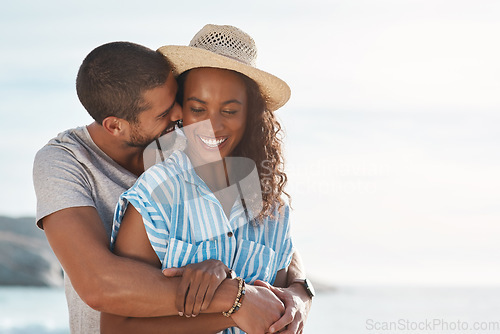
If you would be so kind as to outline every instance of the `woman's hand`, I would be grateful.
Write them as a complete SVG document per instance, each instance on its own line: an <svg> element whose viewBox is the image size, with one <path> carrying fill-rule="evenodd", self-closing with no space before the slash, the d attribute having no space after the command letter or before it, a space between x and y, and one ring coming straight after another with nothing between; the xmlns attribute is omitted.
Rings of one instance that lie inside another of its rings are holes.
<svg viewBox="0 0 500 334"><path fill-rule="evenodd" d="M175 303L180 316L194 317L207 309L211 302L216 290L219 286L228 276L229 268L220 261L213 259L209 259L200 263L190 264L184 267L178 268L168 268L163 270L163 274L168 277L182 276L182 280L179 286Z"/></svg>

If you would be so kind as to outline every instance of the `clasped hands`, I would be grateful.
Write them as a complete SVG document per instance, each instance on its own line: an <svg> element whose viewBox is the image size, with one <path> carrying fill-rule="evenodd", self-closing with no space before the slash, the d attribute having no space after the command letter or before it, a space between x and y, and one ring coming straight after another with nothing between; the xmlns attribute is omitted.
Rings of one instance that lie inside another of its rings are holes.
<svg viewBox="0 0 500 334"><path fill-rule="evenodd" d="M237 327L250 334L272 333L279 332L288 334L301 333L310 307L309 298L305 297L303 293L293 287L287 288L278 288L261 281L256 281L254 285L247 285L247 292L241 308L231 316ZM163 269L163 274L167 277L182 277L177 293L175 304L180 316L195 317L206 310L209 306L219 285L228 277L229 268L218 260L210 259L202 262L188 265L184 267Z"/></svg>

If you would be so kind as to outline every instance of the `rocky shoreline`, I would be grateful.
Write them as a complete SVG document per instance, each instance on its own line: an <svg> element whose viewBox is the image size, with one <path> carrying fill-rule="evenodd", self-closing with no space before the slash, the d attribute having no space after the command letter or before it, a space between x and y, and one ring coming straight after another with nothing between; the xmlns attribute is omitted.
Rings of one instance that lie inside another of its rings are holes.
<svg viewBox="0 0 500 334"><path fill-rule="evenodd" d="M36 227L34 217L13 218L0 216L0 285L5 286L62 286L63 282L63 276L61 267L57 259L53 253L47 241L44 233Z"/></svg>

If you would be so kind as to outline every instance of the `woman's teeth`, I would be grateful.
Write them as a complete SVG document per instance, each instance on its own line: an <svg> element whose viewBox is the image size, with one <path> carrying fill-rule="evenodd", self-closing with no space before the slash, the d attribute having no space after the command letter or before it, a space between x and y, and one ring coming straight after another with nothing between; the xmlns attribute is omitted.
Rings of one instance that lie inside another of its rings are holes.
<svg viewBox="0 0 500 334"><path fill-rule="evenodd" d="M218 139L214 138L205 137L199 136L199 137L205 145L206 145L211 148L214 148L220 145L227 140L227 137Z"/></svg>

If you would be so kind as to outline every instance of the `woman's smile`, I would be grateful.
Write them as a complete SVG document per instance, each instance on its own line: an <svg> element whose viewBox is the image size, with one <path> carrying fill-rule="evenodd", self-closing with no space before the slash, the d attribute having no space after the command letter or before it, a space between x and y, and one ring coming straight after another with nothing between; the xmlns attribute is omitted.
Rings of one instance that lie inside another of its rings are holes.
<svg viewBox="0 0 500 334"><path fill-rule="evenodd" d="M204 145L209 149L220 149L226 142L228 138L228 136L223 136L214 138L209 136L197 135L197 136Z"/></svg>

